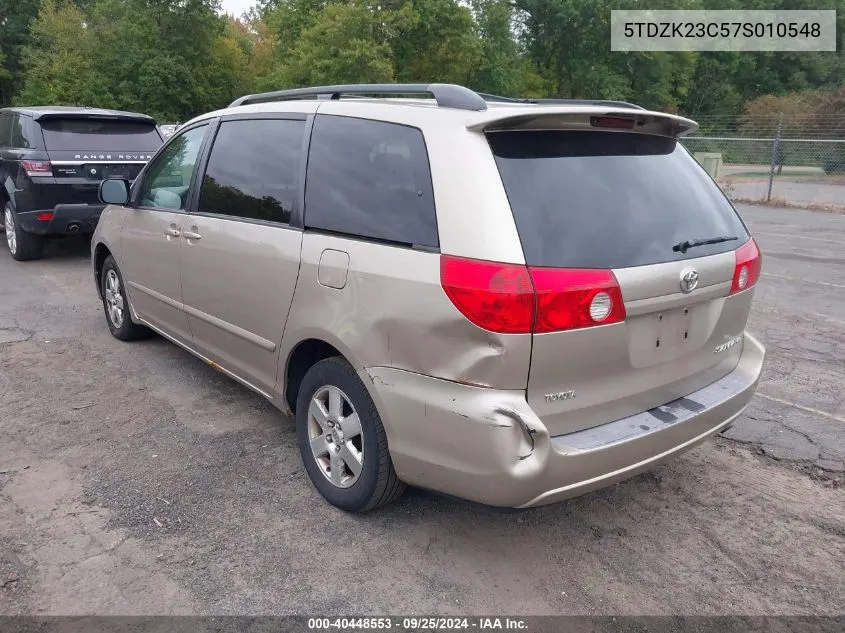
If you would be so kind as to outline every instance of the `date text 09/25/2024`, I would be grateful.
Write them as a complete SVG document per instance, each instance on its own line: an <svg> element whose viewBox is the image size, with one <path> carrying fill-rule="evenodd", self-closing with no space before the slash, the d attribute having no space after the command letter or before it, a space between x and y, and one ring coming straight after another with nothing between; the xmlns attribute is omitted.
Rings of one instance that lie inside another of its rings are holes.
<svg viewBox="0 0 845 633"><path fill-rule="evenodd" d="M344 631L385 630L396 629L402 631L476 630L518 630L527 632L527 623L520 618L498 617L427 617L421 616L396 618L386 617L354 617L344 618L340 617L308 618L308 629L312 631Z"/></svg>

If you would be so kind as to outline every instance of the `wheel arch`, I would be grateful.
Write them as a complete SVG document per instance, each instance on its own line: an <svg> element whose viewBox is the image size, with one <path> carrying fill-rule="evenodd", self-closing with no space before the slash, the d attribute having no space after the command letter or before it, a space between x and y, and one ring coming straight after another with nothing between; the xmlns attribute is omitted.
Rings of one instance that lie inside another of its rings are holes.
<svg viewBox="0 0 845 633"><path fill-rule="evenodd" d="M108 256L112 255L111 251L104 242L98 242L94 248L92 261L96 280L98 293L102 300L102 271L104 263Z"/></svg>
<svg viewBox="0 0 845 633"><path fill-rule="evenodd" d="M283 403L291 413L295 413L298 394L301 383L309 369L318 362L327 358L337 356L349 360L338 347L318 337L304 338L294 345L286 358L282 384L283 388Z"/></svg>
<svg viewBox="0 0 845 633"><path fill-rule="evenodd" d="M16 211L16 207L14 197L10 192L10 179L7 178L0 187L0 207L5 207L6 202L7 203L11 204L13 211L17 212Z"/></svg>
<svg viewBox="0 0 845 633"><path fill-rule="evenodd" d="M299 388L306 373L315 364L321 360L334 356L342 358L352 366L379 413L389 444L392 433L392 425L390 420L385 418L384 403L366 366L342 340L322 330L308 329L289 347L283 347L281 358L284 362L284 372L280 372L274 403L287 414L295 415Z"/></svg>
<svg viewBox="0 0 845 633"><path fill-rule="evenodd" d="M332 356L341 357L353 367L380 411L379 401L367 376L365 364L361 362L357 355L339 338L324 330L315 328L309 328L298 332L294 342L284 341L281 355L284 365L279 377L276 393L280 395L279 404L290 413L295 413L299 387L308 369L319 361ZM290 335L286 332L286 338Z"/></svg>

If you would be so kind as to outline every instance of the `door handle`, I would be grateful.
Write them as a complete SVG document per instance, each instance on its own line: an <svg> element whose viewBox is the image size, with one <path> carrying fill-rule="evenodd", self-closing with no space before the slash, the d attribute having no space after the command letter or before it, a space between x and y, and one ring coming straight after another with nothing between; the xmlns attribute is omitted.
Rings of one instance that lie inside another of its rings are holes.
<svg viewBox="0 0 845 633"><path fill-rule="evenodd" d="M182 234L183 237L190 240L197 240L201 239L201 235L197 233L189 231L183 231Z"/></svg>
<svg viewBox="0 0 845 633"><path fill-rule="evenodd" d="M178 229L171 228L167 228L164 232L166 236L171 237L179 237L181 233Z"/></svg>

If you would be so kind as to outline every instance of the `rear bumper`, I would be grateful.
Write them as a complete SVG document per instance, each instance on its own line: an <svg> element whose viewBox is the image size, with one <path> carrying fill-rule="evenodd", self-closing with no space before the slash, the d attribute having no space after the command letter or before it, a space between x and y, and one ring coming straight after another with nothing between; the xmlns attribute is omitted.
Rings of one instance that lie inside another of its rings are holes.
<svg viewBox="0 0 845 633"><path fill-rule="evenodd" d="M79 204L57 204L54 208L17 213L18 221L25 232L41 235L86 234L93 233L105 205L95 204L77 203ZM52 218L48 220L39 220L38 216L45 213L53 213Z"/></svg>
<svg viewBox="0 0 845 633"><path fill-rule="evenodd" d="M690 448L730 425L744 410L756 390L765 353L763 346L746 332L740 362L730 374L706 387L654 410L574 433L552 437L526 401L524 392L478 388L389 368L370 368L367 372L388 435L391 454L397 473L405 482L495 506L522 507L549 504L604 487L628 478Z"/></svg>

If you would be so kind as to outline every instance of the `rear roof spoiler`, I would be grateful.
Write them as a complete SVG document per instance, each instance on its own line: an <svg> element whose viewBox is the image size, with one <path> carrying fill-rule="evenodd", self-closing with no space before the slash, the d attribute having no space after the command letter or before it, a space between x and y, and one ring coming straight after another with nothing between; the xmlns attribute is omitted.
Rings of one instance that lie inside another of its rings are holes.
<svg viewBox="0 0 845 633"><path fill-rule="evenodd" d="M591 105L611 107L629 108L639 110L645 110L640 106L629 102L614 100L563 99L549 98L517 98L507 97L483 93L478 93L485 101L493 103L518 104L539 105L572 105L579 106Z"/></svg>
<svg viewBox="0 0 845 633"><path fill-rule="evenodd" d="M603 104L589 103L585 105L570 104L564 105L543 105L539 104L524 108L520 107L493 109L472 118L467 125L469 130L490 132L508 130L555 130L559 129L599 131L603 129L624 132L631 132L676 137L684 136L698 129L698 124L692 120L675 115L632 108L631 106L609 107ZM630 127L610 124L609 123L630 121Z"/></svg>
<svg viewBox="0 0 845 633"><path fill-rule="evenodd" d="M147 123L155 125L155 120L151 117L147 115L138 113L102 111L94 110L83 110L79 111L48 111L34 114L32 118L36 121L40 121L62 119L81 119L114 120L132 122Z"/></svg>

